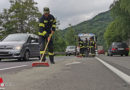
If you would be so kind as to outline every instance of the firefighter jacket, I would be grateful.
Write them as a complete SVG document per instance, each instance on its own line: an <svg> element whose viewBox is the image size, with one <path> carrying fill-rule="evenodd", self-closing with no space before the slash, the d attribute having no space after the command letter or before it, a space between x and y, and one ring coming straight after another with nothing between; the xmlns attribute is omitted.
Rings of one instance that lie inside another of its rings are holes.
<svg viewBox="0 0 130 90"><path fill-rule="evenodd" d="M87 48L88 48L89 44L88 46L89 43L88 42L84 42L84 47Z"/></svg>
<svg viewBox="0 0 130 90"><path fill-rule="evenodd" d="M89 44L90 48L95 47L95 42L90 40Z"/></svg>
<svg viewBox="0 0 130 90"><path fill-rule="evenodd" d="M44 15L40 18L39 23L40 21L39 25L40 29L39 27L39 33L38 31L39 36L43 36L47 35L51 33L51 30L55 31L56 27L56 20L53 15L49 14L48 18L47 16L46 18Z"/></svg>
<svg viewBox="0 0 130 90"><path fill-rule="evenodd" d="M84 43L81 39L79 42L79 44L80 48L84 48Z"/></svg>

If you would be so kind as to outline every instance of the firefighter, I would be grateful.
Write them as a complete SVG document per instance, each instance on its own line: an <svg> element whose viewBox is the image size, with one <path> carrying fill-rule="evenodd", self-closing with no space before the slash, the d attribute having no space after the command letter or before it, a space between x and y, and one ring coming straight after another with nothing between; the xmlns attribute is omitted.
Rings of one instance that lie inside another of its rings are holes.
<svg viewBox="0 0 130 90"><path fill-rule="evenodd" d="M89 45L88 47L89 42L88 44L88 39L86 37L84 45L85 48L84 51L86 57L88 57L89 51L88 52Z"/></svg>
<svg viewBox="0 0 130 90"><path fill-rule="evenodd" d="M48 45L48 53L51 64L55 64L54 59L53 46L53 42L52 38L49 38L49 35L54 33L54 32L56 28L56 20L54 16L50 14L50 11L48 7L45 7L44 9L44 13L40 19L39 22L40 22L39 25L39 33L38 31L39 37L40 51L41 56L45 51L44 50L46 44L49 39L50 41ZM46 60L46 56L44 56L43 59L44 62Z"/></svg>
<svg viewBox="0 0 130 90"><path fill-rule="evenodd" d="M90 53L95 54L96 42L95 44L94 37L91 37L89 43Z"/></svg>
<svg viewBox="0 0 130 90"><path fill-rule="evenodd" d="M79 42L80 52L80 56L83 56L84 54L84 44L83 40L81 40L80 36L79 38Z"/></svg>

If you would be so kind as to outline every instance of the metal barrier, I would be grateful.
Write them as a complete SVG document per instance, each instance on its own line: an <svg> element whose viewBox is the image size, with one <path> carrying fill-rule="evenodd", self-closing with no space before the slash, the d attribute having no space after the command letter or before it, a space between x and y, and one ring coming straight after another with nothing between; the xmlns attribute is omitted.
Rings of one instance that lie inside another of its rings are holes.
<svg viewBox="0 0 130 90"><path fill-rule="evenodd" d="M65 52L55 52L55 55L65 55Z"/></svg>

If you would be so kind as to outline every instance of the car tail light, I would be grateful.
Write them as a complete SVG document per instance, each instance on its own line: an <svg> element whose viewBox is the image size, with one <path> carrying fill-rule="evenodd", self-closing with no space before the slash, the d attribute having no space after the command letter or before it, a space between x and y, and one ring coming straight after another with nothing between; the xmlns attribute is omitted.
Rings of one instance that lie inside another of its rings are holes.
<svg viewBox="0 0 130 90"><path fill-rule="evenodd" d="M116 48L112 48L112 51L116 50Z"/></svg>
<svg viewBox="0 0 130 90"><path fill-rule="evenodd" d="M126 51L129 51L129 48L126 48Z"/></svg>

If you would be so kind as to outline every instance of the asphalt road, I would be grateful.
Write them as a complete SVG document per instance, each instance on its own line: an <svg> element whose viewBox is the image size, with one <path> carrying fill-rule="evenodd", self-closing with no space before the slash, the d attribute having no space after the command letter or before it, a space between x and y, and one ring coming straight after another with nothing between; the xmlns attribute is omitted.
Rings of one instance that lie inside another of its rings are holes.
<svg viewBox="0 0 130 90"><path fill-rule="evenodd" d="M32 64L33 62L37 62L40 60L37 58L33 58L28 61L26 61L22 60L24 61L19 61L16 59L3 59L0 63L0 74L9 73L7 74L11 73L14 73L15 71L15 73L21 70L32 68ZM55 60L56 62L62 60L69 59L72 57L61 57L59 56L55 58Z"/></svg>
<svg viewBox="0 0 130 90"><path fill-rule="evenodd" d="M55 57L56 63L55 65L51 65L50 67L31 67L33 60L20 62L14 61L9 61L11 62L6 61L0 62L0 77L2 77L6 86L5 85L5 90L130 90L130 86L129 83L119 76L113 71L109 69L99 60L96 58L78 58L73 56L69 57L63 56L58 56L60 57ZM130 71L130 57L119 57L121 56L108 57L103 55L99 55L98 58L113 66L117 69L124 73L124 74L128 75L128 79L129 81ZM11 68L11 67L15 67L16 68ZM124 77L122 73L122 77ZM17 67L20 66L22 67Z"/></svg>

